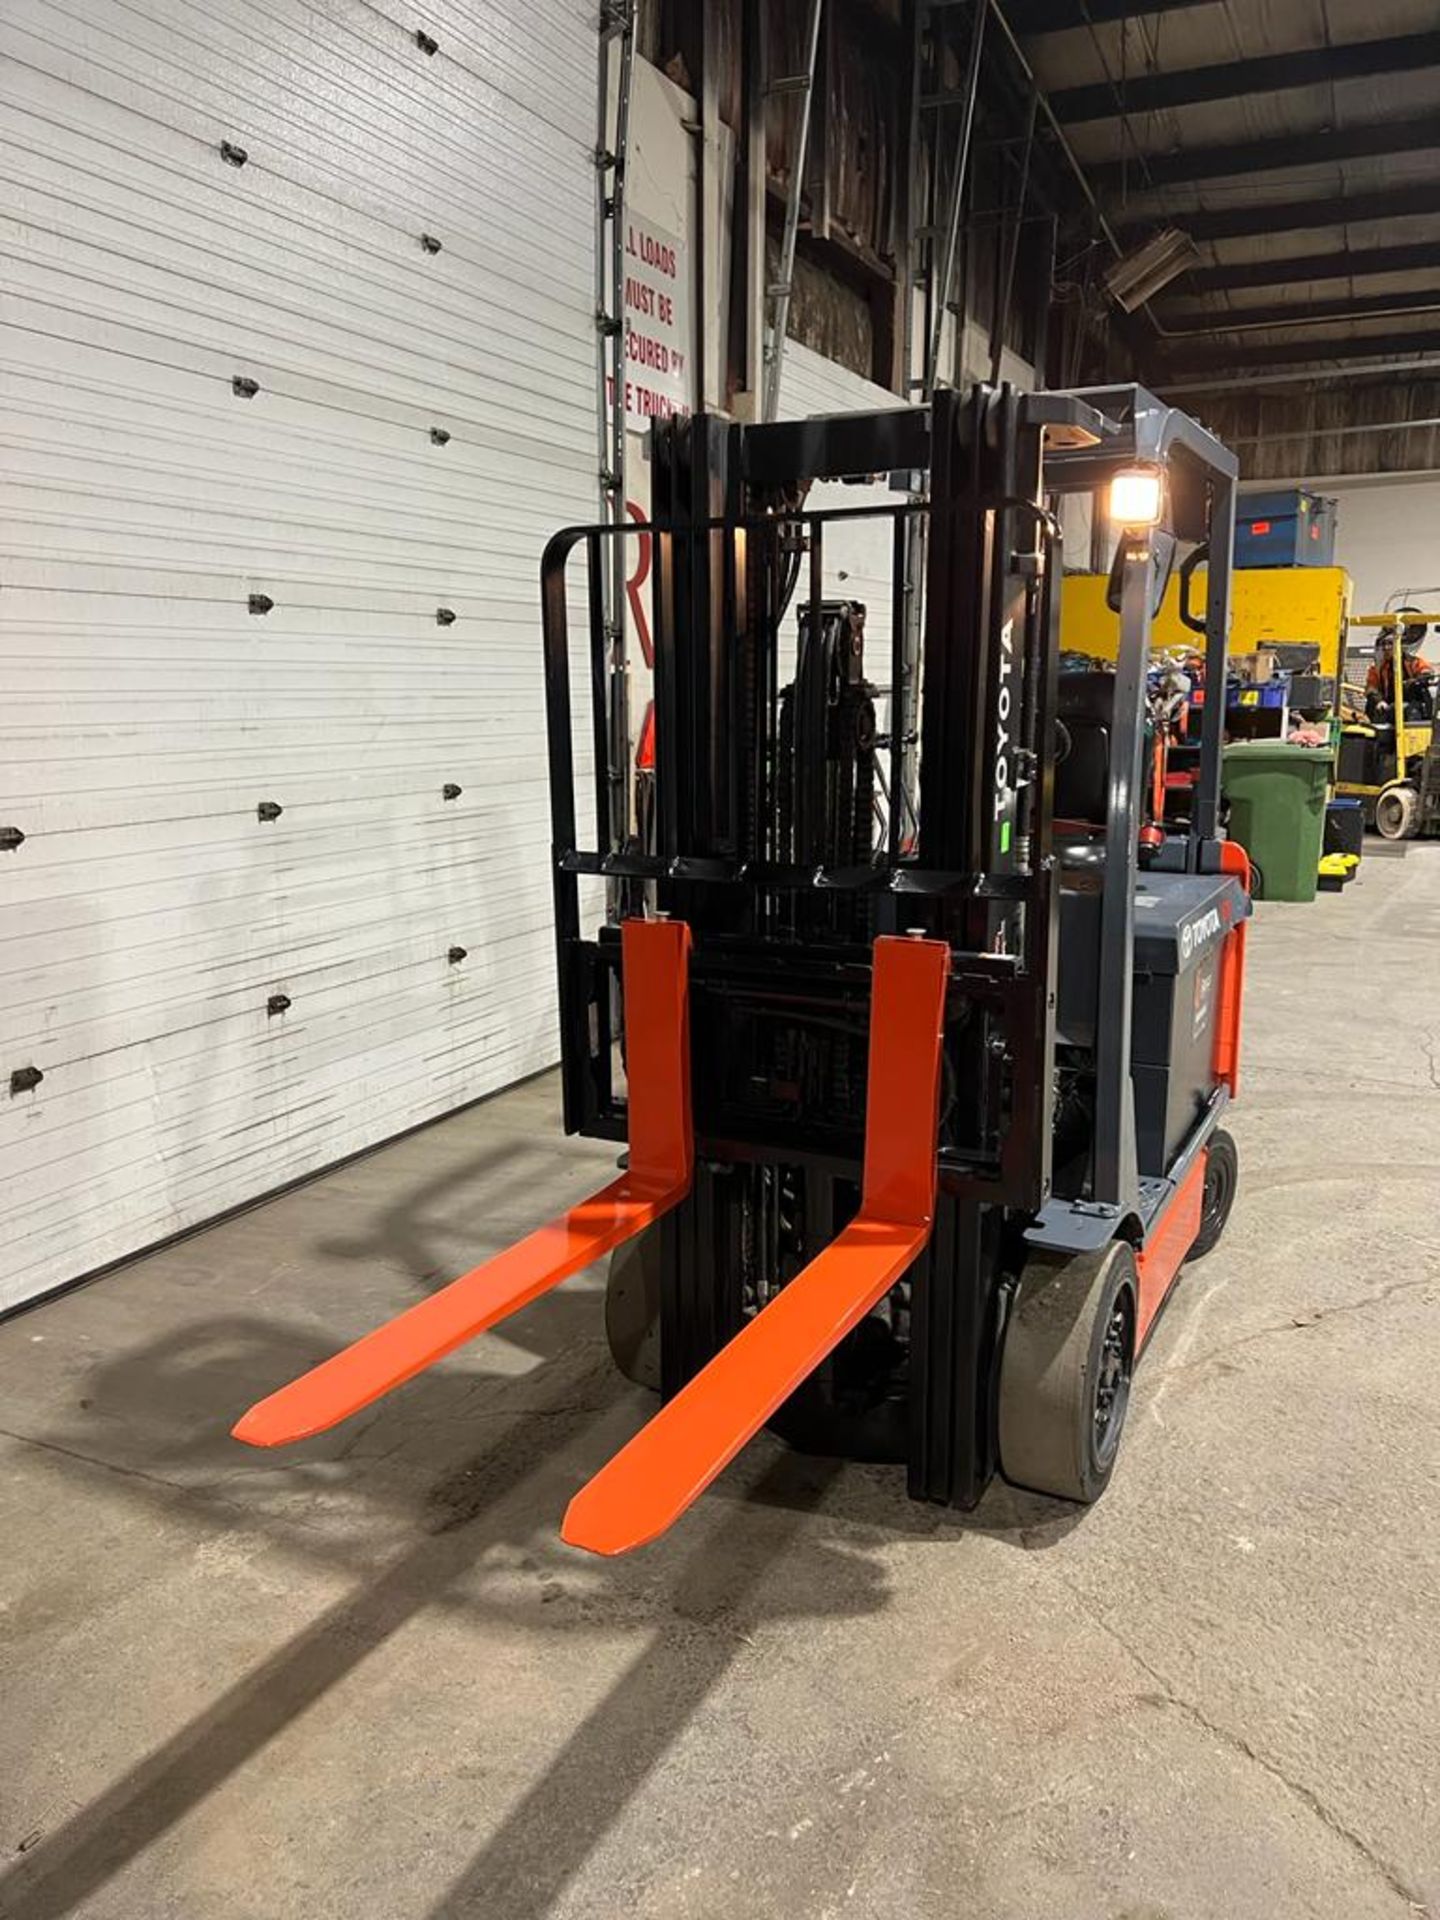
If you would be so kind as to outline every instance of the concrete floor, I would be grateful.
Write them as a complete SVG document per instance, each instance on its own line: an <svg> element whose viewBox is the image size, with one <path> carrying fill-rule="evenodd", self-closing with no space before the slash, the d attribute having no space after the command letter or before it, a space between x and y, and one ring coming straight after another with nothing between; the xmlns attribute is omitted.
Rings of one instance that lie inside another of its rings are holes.
<svg viewBox="0 0 1440 1920"><path fill-rule="evenodd" d="M79 1913L107 1920L617 1920L959 1920L1367 1920L1440 1910L1440 1180L1440 844L1372 855L1345 895L1259 911L1238 1138L1243 1190L1226 1241L1188 1274L1145 1359L1116 1482L1087 1516L997 1487L969 1518L910 1506L897 1471L804 1461L759 1440L666 1541L624 1563L599 1563L560 1546L556 1527L569 1494L645 1416L649 1403L608 1368L595 1279L584 1277L340 1432L277 1457L243 1453L225 1431L248 1401L586 1190L609 1156L558 1135L553 1081L535 1083L1 1327L0 1910L15 1920Z"/></svg>

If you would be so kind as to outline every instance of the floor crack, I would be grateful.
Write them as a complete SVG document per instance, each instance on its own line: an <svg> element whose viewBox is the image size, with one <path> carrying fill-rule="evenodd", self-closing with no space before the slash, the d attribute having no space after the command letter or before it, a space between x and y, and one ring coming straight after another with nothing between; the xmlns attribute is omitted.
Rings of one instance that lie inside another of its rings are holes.
<svg viewBox="0 0 1440 1920"><path fill-rule="evenodd" d="M1258 1751L1248 1739L1209 1717L1199 1706L1166 1687L1161 1703L1181 1714L1231 1750L1250 1761L1278 1783L1353 1851L1416 1915L1427 1916L1431 1910L1396 1868L1379 1855L1357 1832L1338 1817L1310 1787L1290 1776L1280 1765Z"/></svg>
<svg viewBox="0 0 1440 1920"><path fill-rule="evenodd" d="M1237 1350L1273 1336L1308 1330L1332 1318L1371 1310L1406 1292L1435 1287L1438 1281L1434 1275L1423 1275L1400 1281L1358 1299L1329 1306L1301 1310L1287 1319L1254 1330L1192 1359L1180 1360L1160 1370L1163 1376L1205 1367Z"/></svg>
<svg viewBox="0 0 1440 1920"><path fill-rule="evenodd" d="M1423 1031L1421 1044L1427 1059L1429 1077L1432 1087L1440 1092L1440 1058L1437 1058L1437 1045L1440 1045L1440 1035L1429 1029Z"/></svg>
<svg viewBox="0 0 1440 1920"><path fill-rule="evenodd" d="M248 1520L254 1519L246 1509L205 1484L192 1485L94 1455L56 1442L0 1427L0 1437L41 1452L50 1453L117 1476L134 1479L189 1500L219 1505Z"/></svg>
<svg viewBox="0 0 1440 1920"><path fill-rule="evenodd" d="M1420 1894L1407 1882L1400 1870L1384 1859L1357 1832L1346 1824L1310 1787L1290 1776L1283 1767L1259 1751L1246 1737L1211 1717L1195 1702L1179 1693L1167 1675L1153 1665L1110 1621L1096 1611L1082 1591L1070 1581L1061 1579L1087 1616L1154 1682L1159 1694L1139 1697L1151 1703L1173 1710L1269 1775L1356 1854L1416 1916L1430 1917L1432 1911Z"/></svg>

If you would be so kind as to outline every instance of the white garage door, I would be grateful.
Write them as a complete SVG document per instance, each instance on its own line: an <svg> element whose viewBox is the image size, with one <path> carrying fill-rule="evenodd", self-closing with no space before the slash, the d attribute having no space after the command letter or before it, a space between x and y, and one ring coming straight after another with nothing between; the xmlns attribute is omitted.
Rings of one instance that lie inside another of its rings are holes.
<svg viewBox="0 0 1440 1920"><path fill-rule="evenodd" d="M555 1057L537 581L540 547L557 525L594 518L593 188L595 7L584 0L6 0L0 25L0 419L4 496L0 543L0 1077L0 1308L24 1300L524 1075Z"/></svg>

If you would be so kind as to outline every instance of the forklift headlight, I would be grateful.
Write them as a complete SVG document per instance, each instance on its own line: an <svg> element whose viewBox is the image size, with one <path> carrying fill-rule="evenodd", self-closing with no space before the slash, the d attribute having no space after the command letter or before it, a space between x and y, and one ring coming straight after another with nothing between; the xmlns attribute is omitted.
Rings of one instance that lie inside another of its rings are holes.
<svg viewBox="0 0 1440 1920"><path fill-rule="evenodd" d="M1162 482L1159 472L1148 470L1131 470L1118 472L1112 480L1110 494L1110 518L1112 523L1127 528L1152 527L1160 520L1162 508Z"/></svg>

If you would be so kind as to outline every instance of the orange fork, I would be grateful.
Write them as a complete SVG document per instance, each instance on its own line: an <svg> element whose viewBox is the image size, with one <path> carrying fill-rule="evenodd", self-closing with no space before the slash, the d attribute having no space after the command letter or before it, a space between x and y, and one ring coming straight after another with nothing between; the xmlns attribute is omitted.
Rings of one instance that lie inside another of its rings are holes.
<svg viewBox="0 0 1440 1920"><path fill-rule="evenodd" d="M688 976L690 933L684 922L629 920L621 926L629 1101L630 1168L598 1193L256 1404L234 1425L233 1437L255 1446L278 1446L312 1436L351 1416L648 1227L687 1196L691 1182L694 1156L689 1077Z"/></svg>
<svg viewBox="0 0 1440 1920"><path fill-rule="evenodd" d="M927 1244L934 1217L939 1084L949 946L940 941L883 937L875 941L862 1199L856 1218L721 1350L571 1501L561 1533L568 1543L610 1556L652 1541L681 1515L805 1378L884 1296Z"/></svg>

